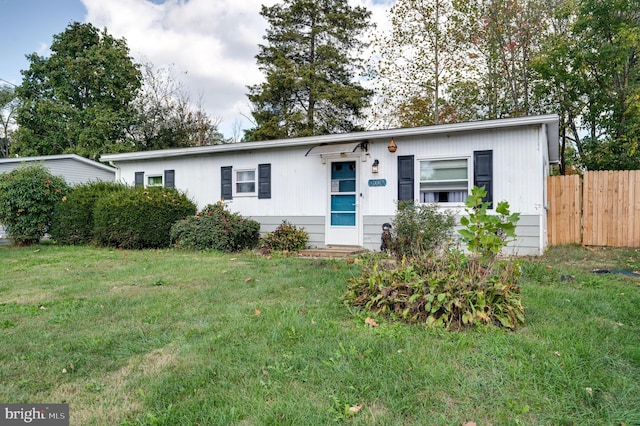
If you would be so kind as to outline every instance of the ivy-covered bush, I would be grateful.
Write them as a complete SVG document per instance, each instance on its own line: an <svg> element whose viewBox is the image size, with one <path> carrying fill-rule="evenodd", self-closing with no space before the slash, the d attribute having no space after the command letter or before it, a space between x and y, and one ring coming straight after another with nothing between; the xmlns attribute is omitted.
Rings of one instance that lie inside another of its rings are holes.
<svg viewBox="0 0 640 426"><path fill-rule="evenodd" d="M96 202L94 213L94 238L99 245L130 249L161 248L170 246L171 241L170 234L171 228L174 223L196 213L196 206L186 195L174 189L154 187L152 188L130 188L126 190L112 192L101 197Z"/></svg>
<svg viewBox="0 0 640 426"><path fill-rule="evenodd" d="M5 227L11 240L17 245L28 245L38 243L49 229L54 210L57 204L63 200L69 189L63 178L52 175L50 171L40 164L33 164L17 168L10 172L0 174L0 221Z"/></svg>
<svg viewBox="0 0 640 426"><path fill-rule="evenodd" d="M54 212L50 230L49 232L51 236L57 243L65 245L80 245L92 243L94 238L94 211L97 200L104 196L113 192L127 190L128 188L124 185L112 182L97 181L75 186L63 201L58 203Z"/></svg>
<svg viewBox="0 0 640 426"><path fill-rule="evenodd" d="M305 249L309 240L309 234L302 228L298 228L284 220L274 231L265 235L262 244L262 249L268 251L299 251Z"/></svg>
<svg viewBox="0 0 640 426"><path fill-rule="evenodd" d="M393 221L391 230L392 240L389 248L398 260L407 257L417 257L425 255L436 249L446 246L451 237L455 224L455 216L449 211L441 211L435 204L417 205L412 202L399 202L397 213Z"/></svg>
<svg viewBox="0 0 640 426"><path fill-rule="evenodd" d="M258 245L260 237L260 224L255 220L244 218L237 213L230 212L222 202L214 205L209 205L196 215L176 222L171 229L170 235L172 243L176 248L198 250L210 249L227 252L234 252L254 248Z"/></svg>

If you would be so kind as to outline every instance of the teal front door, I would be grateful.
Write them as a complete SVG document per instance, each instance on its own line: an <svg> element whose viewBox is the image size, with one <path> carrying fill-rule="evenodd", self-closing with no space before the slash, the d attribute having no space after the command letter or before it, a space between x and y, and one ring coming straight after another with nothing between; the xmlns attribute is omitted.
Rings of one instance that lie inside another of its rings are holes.
<svg viewBox="0 0 640 426"><path fill-rule="evenodd" d="M327 240L327 245L359 245L358 191L357 166L357 161L332 161L330 164L330 178L329 205L330 207L328 219Z"/></svg>

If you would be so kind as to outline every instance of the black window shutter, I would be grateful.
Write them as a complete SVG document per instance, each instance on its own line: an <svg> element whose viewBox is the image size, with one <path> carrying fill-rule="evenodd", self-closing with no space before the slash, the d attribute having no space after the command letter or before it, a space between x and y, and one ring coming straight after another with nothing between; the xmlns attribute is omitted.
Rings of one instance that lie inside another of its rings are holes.
<svg viewBox="0 0 640 426"><path fill-rule="evenodd" d="M493 187L492 183L493 177L493 171L492 150L488 150L484 151L474 151L474 186L480 187L484 187L487 193L483 200L485 202L489 202L489 208L493 208L492 201L493 203Z"/></svg>
<svg viewBox="0 0 640 426"><path fill-rule="evenodd" d="M221 167L221 198L224 200L230 200L233 198L232 185L232 166L227 166L225 167Z"/></svg>
<svg viewBox="0 0 640 426"><path fill-rule="evenodd" d="M175 188L175 170L165 170L164 173L164 186L167 188Z"/></svg>
<svg viewBox="0 0 640 426"><path fill-rule="evenodd" d="M135 176L134 185L136 187L144 186L144 172L135 172Z"/></svg>
<svg viewBox="0 0 640 426"><path fill-rule="evenodd" d="M258 164L258 199L271 199L271 164Z"/></svg>
<svg viewBox="0 0 640 426"><path fill-rule="evenodd" d="M409 156L398 156L398 201L414 201L414 155Z"/></svg>

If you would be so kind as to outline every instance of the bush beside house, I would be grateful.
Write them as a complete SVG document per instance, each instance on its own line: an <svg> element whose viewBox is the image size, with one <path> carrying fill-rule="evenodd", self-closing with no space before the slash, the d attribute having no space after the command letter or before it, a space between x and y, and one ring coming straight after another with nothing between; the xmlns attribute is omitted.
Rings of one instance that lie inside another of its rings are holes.
<svg viewBox="0 0 640 426"><path fill-rule="evenodd" d="M309 235L303 228L299 228L284 220L274 231L266 234L263 238L261 249L265 253L273 251L299 251L305 249L309 240Z"/></svg>
<svg viewBox="0 0 640 426"><path fill-rule="evenodd" d="M518 220L518 213L510 213L507 202L500 202L496 209L497 215L488 215L488 202L483 202L484 189L475 187L466 202L467 210L460 232L469 252L463 252L455 247L441 246L448 231L446 215L437 211L421 213L415 210L400 210L395 223L404 225L397 226L395 238L391 245L396 248L397 263L384 262L373 256L364 266L361 276L350 279L345 299L345 303L394 319L411 323L420 322L432 327L452 329L485 324L495 325L511 329L524 322L524 308L521 302L520 289L517 285L521 272L518 261L498 258L510 238L515 238L515 225ZM414 245L417 230L422 229L420 224L427 215L438 224L431 240L432 247L421 244Z"/></svg>
<svg viewBox="0 0 640 426"><path fill-rule="evenodd" d="M63 178L53 175L50 171L40 164L30 164L15 169L10 172L0 174L0 221L4 226L9 237L16 245L28 245L38 243L49 229L56 205L62 201L70 190Z"/></svg>
<svg viewBox="0 0 640 426"><path fill-rule="evenodd" d="M53 216L50 232L51 237L59 244L68 245L80 245L89 244L94 242L94 211L96 202L102 197L113 192L127 190L128 186L112 182L97 181L75 186L65 199L56 206Z"/></svg>
<svg viewBox="0 0 640 426"><path fill-rule="evenodd" d="M176 222L171 229L170 238L174 247L183 249L202 250L212 249L227 252L232 252L255 248L258 244L260 239L260 224L255 220L244 218L237 213L230 212L222 202L214 205L209 205L196 215Z"/></svg>
<svg viewBox="0 0 640 426"><path fill-rule="evenodd" d="M129 249L164 248L170 245L170 229L174 223L196 213L196 206L186 195L174 189L157 187L150 188L136 188L125 191L117 191L106 194L96 201L94 213L94 236L97 243L101 245Z"/></svg>

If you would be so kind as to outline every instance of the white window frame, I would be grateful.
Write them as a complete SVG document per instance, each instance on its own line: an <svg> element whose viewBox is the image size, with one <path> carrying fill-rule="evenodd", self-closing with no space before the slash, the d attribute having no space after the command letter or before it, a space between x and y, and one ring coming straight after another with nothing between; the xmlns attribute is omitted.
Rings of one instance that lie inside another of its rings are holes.
<svg viewBox="0 0 640 426"><path fill-rule="evenodd" d="M466 164L467 175L466 178L466 186L467 198L471 192L471 184L473 180L473 175L471 167L472 162L470 156L459 156L455 157L438 157L422 158L418 160L418 187L420 204L431 204L433 203L449 207L465 207L465 201L446 201L448 202L435 201L431 202L427 201L423 201L423 193L422 184L427 181L422 179L422 164L426 162L457 161L465 160ZM432 191L435 192L451 192L449 191ZM447 180L443 180L440 182L448 182ZM464 180L461 179L458 181L462 182ZM462 190L462 184L459 189ZM450 182L454 182L453 178Z"/></svg>
<svg viewBox="0 0 640 426"><path fill-rule="evenodd" d="M246 196L257 196L257 187L258 183L257 178L257 168L243 168L239 169L233 169L233 185L234 197L237 196L241 197ZM239 191L238 185L245 183L253 183L253 192L245 191ZM253 172L253 180L239 180L239 176L243 173L247 172Z"/></svg>
<svg viewBox="0 0 640 426"><path fill-rule="evenodd" d="M146 180L146 187L163 187L164 185L164 178L162 174L153 174L145 176ZM157 184L151 184L151 179L156 179L159 178L161 183Z"/></svg>

